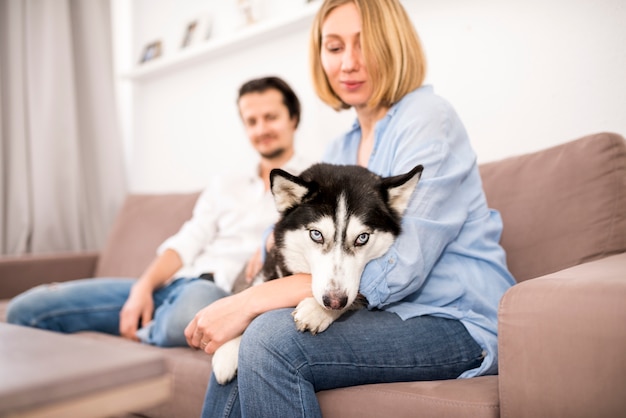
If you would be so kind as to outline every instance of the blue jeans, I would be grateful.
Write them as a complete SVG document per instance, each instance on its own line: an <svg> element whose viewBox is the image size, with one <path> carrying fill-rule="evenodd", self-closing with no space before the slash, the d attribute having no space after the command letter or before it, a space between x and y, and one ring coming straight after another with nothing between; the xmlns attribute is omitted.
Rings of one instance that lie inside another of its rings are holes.
<svg viewBox="0 0 626 418"><path fill-rule="evenodd" d="M202 417L322 417L315 393L322 390L365 384L408 381L454 379L465 371L479 366L483 359L483 351L458 320L427 316L417 317L404 321L395 314L383 311L360 310L347 313L321 334L299 333L295 328L290 308L265 313L253 321L244 333L239 355L239 366L237 378L225 386L220 386L212 375L204 402Z"/></svg>
<svg viewBox="0 0 626 418"><path fill-rule="evenodd" d="M119 335L119 314L136 279L96 278L42 285L34 288L17 296L10 301L7 311L7 322L27 326L66 333L85 331L96 331L115 335ZM218 287L213 282L201 279L178 279L163 287L156 290L153 294L155 309L153 320L138 331L137 335L143 343L166 347L187 345L184 335L184 329L198 311L214 301L228 294Z"/></svg>

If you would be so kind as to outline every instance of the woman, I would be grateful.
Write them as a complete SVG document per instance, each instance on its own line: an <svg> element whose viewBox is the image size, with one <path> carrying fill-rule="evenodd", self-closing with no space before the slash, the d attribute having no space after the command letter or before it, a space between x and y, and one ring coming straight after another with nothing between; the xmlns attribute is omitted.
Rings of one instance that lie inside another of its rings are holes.
<svg viewBox="0 0 626 418"><path fill-rule="evenodd" d="M461 121L448 103L434 94L431 87L424 86L424 56L416 33L399 0L325 0L313 23L310 48L313 79L319 97L336 109L353 107L358 118L350 130L330 145L324 159L329 163L362 165L384 177L407 172L417 164L424 164L424 173L404 216L402 233L386 255L369 263L362 276L360 291L367 299L370 309L353 312L318 335L297 332L288 308L311 295L309 275L297 275L262 284L238 295L221 300L200 312L185 331L191 345L199 348L200 341L210 342L205 350L210 353L222 343L245 330L240 351L238 378L222 387L212 378L206 395L203 416L321 416L315 392L340 387L373 383L461 378L497 373L497 305L504 292L515 282L506 267L504 252L498 243L503 225L498 214L487 208L475 156Z"/></svg>

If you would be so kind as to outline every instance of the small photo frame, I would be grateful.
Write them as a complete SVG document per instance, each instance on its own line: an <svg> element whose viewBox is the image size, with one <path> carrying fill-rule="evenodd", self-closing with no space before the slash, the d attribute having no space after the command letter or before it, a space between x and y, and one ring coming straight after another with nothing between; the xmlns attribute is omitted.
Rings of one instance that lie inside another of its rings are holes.
<svg viewBox="0 0 626 418"><path fill-rule="evenodd" d="M186 23L184 32L181 41L180 47L182 50L191 46L198 45L210 38L212 30L212 15L209 13L205 13L195 16Z"/></svg>
<svg viewBox="0 0 626 418"><path fill-rule="evenodd" d="M192 42L195 37L194 34L197 30L199 25L199 23L196 19L188 24L181 44L181 48L185 48L189 46Z"/></svg>
<svg viewBox="0 0 626 418"><path fill-rule="evenodd" d="M140 63L144 63L154 59L160 56L162 52L162 46L161 41L156 41L146 45L143 51L140 58Z"/></svg>

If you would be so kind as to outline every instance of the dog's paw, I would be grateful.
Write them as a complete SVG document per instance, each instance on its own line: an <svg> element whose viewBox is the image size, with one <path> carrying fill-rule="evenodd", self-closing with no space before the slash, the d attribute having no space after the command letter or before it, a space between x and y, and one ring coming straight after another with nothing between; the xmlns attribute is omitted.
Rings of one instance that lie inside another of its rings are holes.
<svg viewBox="0 0 626 418"><path fill-rule="evenodd" d="M300 302L292 313L297 329L302 332L309 330L312 334L316 334L325 330L343 313L343 311L329 310L320 306L314 298L310 297L305 299Z"/></svg>
<svg viewBox="0 0 626 418"><path fill-rule="evenodd" d="M212 366L217 382L222 385L226 384L234 378L237 372L238 364L238 354L241 338L241 336L227 342L217 349L212 358Z"/></svg>

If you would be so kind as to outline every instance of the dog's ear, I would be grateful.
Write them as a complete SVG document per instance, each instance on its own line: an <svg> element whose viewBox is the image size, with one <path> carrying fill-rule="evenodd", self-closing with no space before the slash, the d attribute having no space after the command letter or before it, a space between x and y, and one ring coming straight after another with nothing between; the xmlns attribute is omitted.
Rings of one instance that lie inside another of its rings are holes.
<svg viewBox="0 0 626 418"><path fill-rule="evenodd" d="M382 188L387 190L388 205L399 214L402 215L406 209L411 196L417 185L423 171L423 165L418 165L407 173L382 179Z"/></svg>
<svg viewBox="0 0 626 418"><path fill-rule="evenodd" d="M270 173L270 178L271 190L274 197L276 208L281 213L301 203L303 199L309 191L307 184L301 178L292 175L281 169L273 169Z"/></svg>

